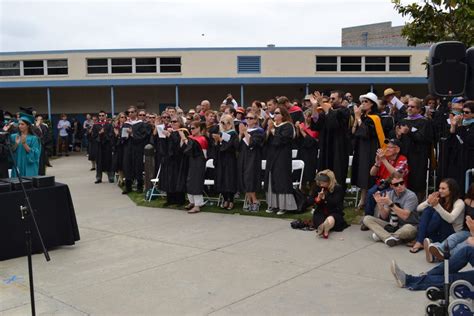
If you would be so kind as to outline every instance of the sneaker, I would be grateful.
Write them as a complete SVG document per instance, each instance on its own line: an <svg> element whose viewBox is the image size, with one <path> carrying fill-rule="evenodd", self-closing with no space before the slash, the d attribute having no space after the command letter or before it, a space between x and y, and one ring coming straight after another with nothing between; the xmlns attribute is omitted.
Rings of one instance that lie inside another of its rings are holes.
<svg viewBox="0 0 474 316"><path fill-rule="evenodd" d="M423 248L425 252L425 257L427 262L430 263L434 262L434 258L431 254L429 250L429 248L431 244L431 239L427 238L426 237L423 241Z"/></svg>
<svg viewBox="0 0 474 316"><path fill-rule="evenodd" d="M251 204L249 210L251 212L259 212L259 208L260 204L258 203L253 203L255 204Z"/></svg>
<svg viewBox="0 0 474 316"><path fill-rule="evenodd" d="M277 215L282 215L286 214L286 211L284 210L279 210L277 213Z"/></svg>
<svg viewBox="0 0 474 316"><path fill-rule="evenodd" d="M442 251L435 245L434 244L430 244L428 250L429 248L429 251L432 256L433 257L440 261L443 261L444 259L444 255Z"/></svg>
<svg viewBox="0 0 474 316"><path fill-rule="evenodd" d="M391 267L391 272L395 278L397 284L400 288L404 288L406 284L406 275L404 271L402 271L396 263L395 260L392 260Z"/></svg>
<svg viewBox="0 0 474 316"><path fill-rule="evenodd" d="M393 247L399 244L400 240L400 239L394 236L391 236L387 238L384 242L387 246L392 247Z"/></svg>
<svg viewBox="0 0 474 316"><path fill-rule="evenodd" d="M374 233L372 233L372 239L376 242L377 242L381 241L382 240L378 237L379 236Z"/></svg>
<svg viewBox="0 0 474 316"><path fill-rule="evenodd" d="M271 207L268 207L268 208L265 212L269 214L273 213L277 211L278 210Z"/></svg>

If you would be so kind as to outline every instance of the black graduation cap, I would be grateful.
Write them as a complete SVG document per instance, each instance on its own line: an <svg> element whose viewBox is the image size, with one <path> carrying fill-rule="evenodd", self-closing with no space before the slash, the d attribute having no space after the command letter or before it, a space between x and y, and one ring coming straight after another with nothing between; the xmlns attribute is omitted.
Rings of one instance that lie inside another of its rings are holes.
<svg viewBox="0 0 474 316"><path fill-rule="evenodd" d="M20 107L20 111L27 114L32 115L33 115L33 111L34 111L33 107Z"/></svg>

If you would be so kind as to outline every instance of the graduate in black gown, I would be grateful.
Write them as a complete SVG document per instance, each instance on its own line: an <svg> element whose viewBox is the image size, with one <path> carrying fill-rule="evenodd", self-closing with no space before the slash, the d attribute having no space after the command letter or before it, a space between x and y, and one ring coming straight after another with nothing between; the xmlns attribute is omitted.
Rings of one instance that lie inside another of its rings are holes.
<svg viewBox="0 0 474 316"><path fill-rule="evenodd" d="M97 143L95 156L96 158L96 179L95 183L97 184L102 182L102 173L106 172L110 183L114 183L114 175L112 163L112 156L114 140L114 133L113 126L107 122L107 115L105 111L100 111L98 115L98 121L92 126L92 130L91 134L93 141Z"/></svg>
<svg viewBox="0 0 474 316"><path fill-rule="evenodd" d="M297 159L304 161L304 171L302 179L302 190L308 193L314 181L318 164L319 132L310 129L312 119L310 110L305 115L305 122L297 123L295 125L297 136L296 143L297 141L298 150Z"/></svg>
<svg viewBox="0 0 474 316"><path fill-rule="evenodd" d="M36 118L35 126L33 130L36 135L40 139L41 143L41 149L39 165L39 170L38 175L42 176L46 175L46 165L48 164L47 147L52 141L52 138L49 132L48 126L43 122L43 118L41 115L37 115Z"/></svg>
<svg viewBox="0 0 474 316"><path fill-rule="evenodd" d="M422 105L422 101L417 98L410 98L407 108L408 117L402 120L401 127L397 129L397 133L402 142L402 148L401 153L407 157L410 168L408 179L408 188L417 194L419 200L421 201L425 199L426 180L428 167L428 161L433 139L433 131L430 120L421 115Z"/></svg>
<svg viewBox="0 0 474 316"><path fill-rule="evenodd" d="M278 106L274 112L274 120L269 120L267 129L266 152L267 156L266 162L264 188L267 195L267 202L268 208L265 212L270 213L276 212L278 215L282 215L289 211L293 211L297 210L297 205L293 193L292 168L292 145L296 134L288 110L283 106Z"/></svg>
<svg viewBox="0 0 474 316"><path fill-rule="evenodd" d="M166 192L167 200L164 206L175 205L184 205L185 201L187 170L187 160L184 155L184 149L182 146L179 131L184 129L184 125L181 117L175 116L171 116L171 126L163 132L166 138L162 139L163 153L159 178L159 189Z"/></svg>
<svg viewBox="0 0 474 316"><path fill-rule="evenodd" d="M96 123L98 119L96 115L92 115L92 124L88 125L90 127L85 131L88 143L88 149L87 147L88 156L88 160L91 161L91 167L90 171L92 171L96 170L96 159L97 147L97 143L92 137L92 126Z"/></svg>
<svg viewBox="0 0 474 316"><path fill-rule="evenodd" d="M120 133L123 143L124 151L123 166L125 178L125 189L122 194L126 194L132 191L132 185L135 180L137 183L137 192L143 192L143 187L144 181L143 177L144 165L144 148L149 139L149 130L145 122L137 118L137 110L135 106L129 107L127 112L129 116L128 120L123 125Z"/></svg>
<svg viewBox="0 0 474 316"><path fill-rule="evenodd" d="M114 129L113 150L112 161L112 170L118 174L118 185L121 186L124 184L124 170L123 166L124 152L124 143L121 137L120 133L123 126L127 119L125 112L120 112L117 116L116 120L113 127Z"/></svg>
<svg viewBox="0 0 474 316"><path fill-rule="evenodd" d="M204 205L204 201L203 196L205 175L207 150L208 148L208 143L207 138L202 134L205 134L205 123L198 121L192 121L189 126L192 135L188 136L185 132L181 131L179 133L184 149L184 154L187 159L187 165L186 190L189 202L189 203L185 208L191 214L200 212L200 208Z"/></svg>
<svg viewBox="0 0 474 316"><path fill-rule="evenodd" d="M225 209L232 210L234 206L234 196L237 191L237 150L239 146L239 140L238 135L234 128L233 116L225 114L220 118L220 134L211 134L214 142L215 150L215 157L214 161L215 171L215 187L218 192L222 194L224 200L221 207Z"/></svg>
<svg viewBox="0 0 474 316"><path fill-rule="evenodd" d="M349 157L349 126L350 110L344 107L332 108L331 104L325 100L317 91L311 97L311 101L313 109L313 120L311 128L313 130L319 131L319 143L320 147L319 164L319 170L329 169L334 172L338 183L345 188L345 180L347 176Z"/></svg>
<svg viewBox="0 0 474 316"><path fill-rule="evenodd" d="M242 122L239 126L239 136L240 142L239 146L238 165L238 183L239 191L245 193L245 198L248 203L248 207L246 210L253 212L258 212L259 208L259 204L256 193L261 187L261 172L262 150L264 143L265 133L263 129L258 126L258 116L256 112L252 110L247 113L245 126Z"/></svg>
<svg viewBox="0 0 474 316"><path fill-rule="evenodd" d="M376 95L370 92L360 96L361 106L354 106L354 123L352 128L352 132L355 140L354 145L354 153L352 167L351 183L361 189L361 196L358 208L361 209L365 206L367 190L373 186L375 182L375 178L370 176L370 170L374 163L376 152L378 148L385 147L384 141L385 137L383 126L383 122L378 114L378 99ZM379 129L377 132L377 125Z"/></svg>

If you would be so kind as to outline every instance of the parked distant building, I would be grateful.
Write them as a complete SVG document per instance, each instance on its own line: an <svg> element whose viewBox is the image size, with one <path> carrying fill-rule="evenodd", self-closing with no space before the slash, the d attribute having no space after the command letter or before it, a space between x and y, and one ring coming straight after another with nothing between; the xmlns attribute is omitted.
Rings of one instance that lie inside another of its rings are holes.
<svg viewBox="0 0 474 316"><path fill-rule="evenodd" d="M377 23L344 28L342 28L342 33L341 42L342 47L407 47L407 42L405 38L401 36L401 31L404 26L398 26L392 27L392 22L383 22L381 23Z"/></svg>

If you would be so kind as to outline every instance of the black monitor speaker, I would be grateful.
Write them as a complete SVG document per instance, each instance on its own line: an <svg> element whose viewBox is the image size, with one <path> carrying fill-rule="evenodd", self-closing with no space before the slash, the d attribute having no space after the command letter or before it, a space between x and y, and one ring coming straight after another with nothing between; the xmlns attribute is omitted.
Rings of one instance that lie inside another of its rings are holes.
<svg viewBox="0 0 474 316"><path fill-rule="evenodd" d="M439 96L453 96L464 95L467 78L468 68L466 61L466 49L464 43L453 41L446 41L433 44L430 49L429 56L429 70L428 83L430 93Z"/></svg>
<svg viewBox="0 0 474 316"><path fill-rule="evenodd" d="M468 66L468 79L466 85L466 95L469 100L474 100L474 46L469 48L466 52L466 59Z"/></svg>

